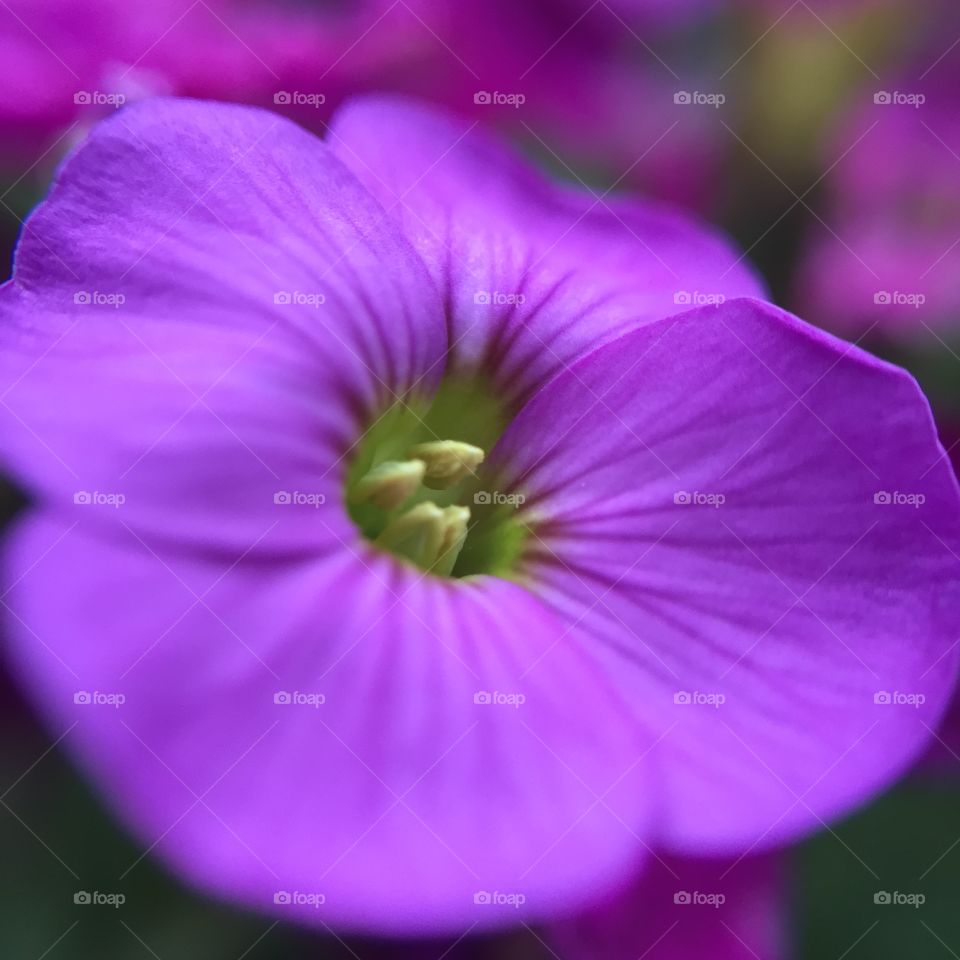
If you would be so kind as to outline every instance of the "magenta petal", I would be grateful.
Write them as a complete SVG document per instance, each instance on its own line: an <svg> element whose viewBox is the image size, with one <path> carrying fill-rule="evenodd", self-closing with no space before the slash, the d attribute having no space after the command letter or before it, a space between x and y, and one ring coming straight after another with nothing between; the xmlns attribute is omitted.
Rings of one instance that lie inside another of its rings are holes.
<svg viewBox="0 0 960 960"><path fill-rule="evenodd" d="M468 368L481 365L488 369L501 390L519 401L580 355L634 326L685 310L700 297L762 296L762 285L725 239L715 236L677 212L646 203L555 186L470 122L399 98L355 99L336 116L328 138L332 148L400 222L421 253L443 294L450 314L453 362Z"/></svg>
<svg viewBox="0 0 960 960"><path fill-rule="evenodd" d="M12 648L17 667L55 731L86 758L111 802L134 828L141 842L200 887L290 919L399 933L503 925L556 914L626 876L640 854L651 790L641 777L646 747L602 670L565 635L563 624L541 602L520 587L499 580L443 581L404 567L366 547L345 545L338 558L265 563L257 551L232 565L180 559L152 543L106 544L38 519L21 531L13 546L13 607L21 627ZM323 905L274 902L277 893L323 895ZM57 603L48 603L43 584L58 583ZM99 700L117 693L125 698L118 707Z"/></svg>
<svg viewBox="0 0 960 960"><path fill-rule="evenodd" d="M769 304L740 300L650 325L591 355L540 393L514 421L496 451L505 490L527 494L526 515L535 525L529 571L546 598L576 622L584 644L603 658L659 741L662 836L666 843L685 851L723 851L783 841L849 809L898 775L928 740L954 684L958 611L958 498L956 481L934 431L929 409L910 376L810 328Z"/></svg>
<svg viewBox="0 0 960 960"><path fill-rule="evenodd" d="M124 110L98 127L62 170L49 198L30 218L17 252L14 280L0 290L2 356L0 422L4 458L40 499L75 522L99 524L108 518L208 549L245 549L273 522L271 550L330 539L311 511L277 511L273 498L279 493L304 492L340 503L346 453L373 416L397 396L434 387L442 371L447 337L439 300L417 255L374 200L319 140L278 116L247 108L157 99ZM74 496L97 493L124 496L123 511L75 510Z"/></svg>
<svg viewBox="0 0 960 960"><path fill-rule="evenodd" d="M786 899L785 864L778 854L728 861L669 857L652 859L646 872L631 886L572 919L552 925L547 938L565 960L700 960L776 960L787 956L788 921Z"/></svg>

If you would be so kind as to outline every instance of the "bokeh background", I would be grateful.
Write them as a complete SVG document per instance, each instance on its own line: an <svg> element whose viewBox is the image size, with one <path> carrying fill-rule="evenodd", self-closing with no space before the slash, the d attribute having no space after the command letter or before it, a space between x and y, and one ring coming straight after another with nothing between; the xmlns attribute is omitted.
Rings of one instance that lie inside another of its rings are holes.
<svg viewBox="0 0 960 960"><path fill-rule="evenodd" d="M911 370L926 390L954 463L960 450L960 4L946 0L274 0L0 0L0 256L6 273L22 221L42 196L61 159L98 118L137 98L163 93L242 101L281 111L319 133L343 98L364 90L393 90L421 96L502 131L542 167L597 193L637 191L686 208L728 230L767 280L774 302ZM162 960L268 960L272 958L611 958L712 956L734 957L897 960L960 957L960 727L951 716L931 738L930 752L900 784L852 817L765 862L746 906L749 922L674 905L641 887L612 915L599 914L576 934L522 927L509 934L418 943L360 940L291 927L198 897L165 873L114 824L102 803L4 678L0 680L0 956L15 958L158 958ZM74 904L78 890L122 891L127 901L118 909ZM877 890L922 893L921 907L876 904ZM22 505L17 490L3 487L3 514L8 522Z"/></svg>

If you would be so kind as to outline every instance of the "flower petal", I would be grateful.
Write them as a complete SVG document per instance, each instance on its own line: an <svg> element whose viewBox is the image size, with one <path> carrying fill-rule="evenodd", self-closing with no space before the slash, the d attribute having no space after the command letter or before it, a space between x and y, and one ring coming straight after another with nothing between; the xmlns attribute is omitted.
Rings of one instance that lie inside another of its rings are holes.
<svg viewBox="0 0 960 960"><path fill-rule="evenodd" d="M399 220L425 259L445 298L450 320L454 365L487 368L499 388L519 403L555 373L587 351L635 326L685 309L700 297L762 296L762 285L726 241L667 208L553 185L468 121L394 97L352 100L335 118L329 136L330 146Z"/></svg>
<svg viewBox="0 0 960 960"><path fill-rule="evenodd" d="M98 128L64 167L49 198L32 216L18 248L14 280L0 290L0 341L3 345L1 450L10 466L54 509L72 511L75 493L124 495L123 522L188 544L247 546L271 521L280 523L289 544L317 543L318 524L277 514L273 494L298 490L340 501L346 452L374 416L396 397L434 388L443 368L446 333L439 301L420 259L379 206L321 142L282 118L250 108L157 99L121 111Z"/></svg>
<svg viewBox="0 0 960 960"><path fill-rule="evenodd" d="M51 725L96 773L104 792L144 844L205 890L297 921L400 933L496 926L555 914L627 875L640 857L650 790L642 786L644 746L624 705L598 667L567 639L556 616L526 590L501 580L450 581L433 578L368 548L330 558L225 564L181 559L154 543L106 543L38 518L17 533L11 557L14 664ZM38 584L57 584L56 604Z"/></svg>
<svg viewBox="0 0 960 960"><path fill-rule="evenodd" d="M642 328L587 357L532 400L510 427L490 460L501 467L503 491L526 494L526 519L535 526L527 574L615 675L659 742L663 841L686 852L722 851L780 842L850 808L899 774L927 741L955 681L959 557L957 484L935 433L928 408L911 377L764 304L746 300L696 311Z"/></svg>
<svg viewBox="0 0 960 960"><path fill-rule="evenodd" d="M448 340L437 292L421 261L382 208L318 141L282 120L244 108L154 100L104 123L64 169L50 198L32 218L18 252L15 279L0 292L5 457L38 501L12 542L7 562L12 659L52 726L67 737L140 837L205 889L299 920L397 932L500 925L554 913L634 867L651 793L639 785L647 742L601 670L566 640L555 614L521 587L496 580L445 581L412 569L365 543L342 504L342 461L373 415L399 395L430 391L441 374Z"/></svg>

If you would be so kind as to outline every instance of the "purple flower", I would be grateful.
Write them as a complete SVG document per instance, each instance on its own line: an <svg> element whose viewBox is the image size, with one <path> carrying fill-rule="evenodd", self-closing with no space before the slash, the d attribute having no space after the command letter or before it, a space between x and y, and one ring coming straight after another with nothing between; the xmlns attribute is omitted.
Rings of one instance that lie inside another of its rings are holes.
<svg viewBox="0 0 960 960"><path fill-rule="evenodd" d="M547 936L565 960L622 960L629 957L643 957L647 960L687 960L708 956L716 960L776 960L787 955L787 895L784 859L774 853L731 860L715 860L672 857L654 859L644 875L615 895L575 917L553 925Z"/></svg>
<svg viewBox="0 0 960 960"><path fill-rule="evenodd" d="M424 5L418 12L445 44L436 44L428 69L405 76L407 87L462 112L469 109L483 123L492 123L522 139L553 163L620 186L640 187L684 206L706 209L718 207L715 187L730 140L717 110L674 99L697 90L728 94L728 85L715 86L723 66L706 62L700 50L692 57L678 49L678 33L704 17L716 4L708 0L667 3L662 0L627 0L593 5L561 0L521 5L507 0L458 0Z"/></svg>
<svg viewBox="0 0 960 960"><path fill-rule="evenodd" d="M668 23L693 19L704 16L716 10L718 5L716 0L682 0L672 3L667 0L610 0L609 8L630 19L635 19L641 23L652 22L664 22ZM568 6L574 14L583 13L583 5L569 0L558 0L559 6Z"/></svg>
<svg viewBox="0 0 960 960"><path fill-rule="evenodd" d="M385 85L440 101L528 139L538 150L557 151L557 159L611 180L641 186L677 202L702 209L715 202L714 186L729 137L715 111L674 104L677 92L709 88L710 68L702 62L682 63L673 54L656 54L673 28L688 25L715 5L714 0L625 0L587 10L578 1L558 0L530 6L499 0L474 3L467 0L366 0L345 4L271 4L264 0L156 0L47 0L12 0L0 6L0 54L8 68L8 82L0 92L0 162L10 167L47 155L47 167L94 122L121 103L161 94L199 96L279 108L315 130L328 120L332 109L350 93ZM496 95L523 99L520 109L493 100Z"/></svg>
<svg viewBox="0 0 960 960"><path fill-rule="evenodd" d="M28 156L80 136L79 131L120 104L153 94L168 93L281 105L307 118L326 116L325 105L341 95L344 83L360 86L373 68L382 69L399 56L411 57L422 29L407 8L377 0L365 0L348 11L332 9L311 11L293 4L272 5L264 0L203 0L44 0L11 0L0 5L0 54L7 74L0 95L0 131L3 135L2 157L9 161L14 151Z"/></svg>
<svg viewBox="0 0 960 960"><path fill-rule="evenodd" d="M401 100L356 100L336 118L325 144L278 116L248 108L163 99L133 105L100 125L66 165L20 240L13 279L3 290L3 457L34 498L7 549L10 649L15 669L57 736L77 753L140 841L201 889L308 923L408 932L499 925L564 913L631 878L651 847L702 855L761 850L817 828L891 782L921 750L952 688L955 664L957 489L920 392L909 376L759 300L759 283L726 242L667 209L550 184L471 125Z"/></svg>
<svg viewBox="0 0 960 960"><path fill-rule="evenodd" d="M796 297L810 316L846 335L859 336L872 332L899 339L935 341L945 330L956 329L960 298L960 251L956 227L960 204L960 122L956 109L957 68L939 62L939 55L931 53L913 70L866 93L829 144L829 206L810 239L798 274Z"/></svg>

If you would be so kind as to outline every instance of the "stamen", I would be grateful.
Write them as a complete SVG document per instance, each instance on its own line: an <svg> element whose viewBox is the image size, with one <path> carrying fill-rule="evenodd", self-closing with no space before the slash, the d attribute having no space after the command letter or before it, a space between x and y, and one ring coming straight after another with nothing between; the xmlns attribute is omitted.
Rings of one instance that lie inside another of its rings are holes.
<svg viewBox="0 0 960 960"><path fill-rule="evenodd" d="M437 555L443 541L444 532L443 511L434 503L428 501L416 505L407 512L391 521L376 540L377 544L394 553L403 556L426 569Z"/></svg>
<svg viewBox="0 0 960 960"><path fill-rule="evenodd" d="M351 498L356 504L371 503L386 510L392 510L399 506L417 491L424 481L427 465L421 458L404 461L386 461L371 470L356 483Z"/></svg>
<svg viewBox="0 0 960 960"><path fill-rule="evenodd" d="M443 510L445 527L444 536L437 559L432 566L433 573L443 576L450 575L462 549L467 536L470 513L469 508L462 506L449 506Z"/></svg>
<svg viewBox="0 0 960 960"><path fill-rule="evenodd" d="M423 569L432 571L440 575L449 575L452 570L466 537L470 511L467 507L453 506L442 509L429 500L415 506L399 517L392 520L375 541L380 546L410 560Z"/></svg>
<svg viewBox="0 0 960 960"><path fill-rule="evenodd" d="M375 549L394 554L398 562L415 565L440 577L469 577L484 574L518 578L530 515L510 509L477 509L473 503L494 505L488 492L498 485L496 478L483 476L487 455L510 423L511 410L503 398L503 391L482 374L467 375L456 369L444 377L431 401L425 390L416 390L385 407L352 446L356 448L345 471L343 498L358 535Z"/></svg>
<svg viewBox="0 0 960 960"><path fill-rule="evenodd" d="M469 473L473 473L486 456L481 448L463 442L450 440L441 440L416 445L410 450L410 455L426 463L426 473L422 483L432 489L446 489L458 482Z"/></svg>

